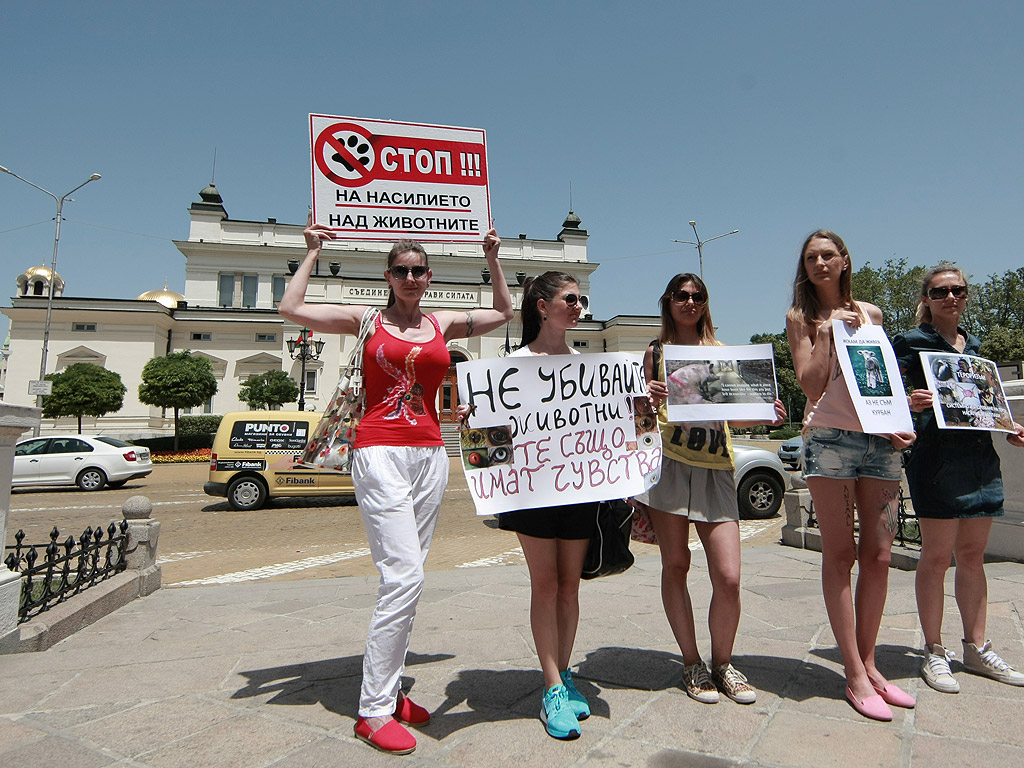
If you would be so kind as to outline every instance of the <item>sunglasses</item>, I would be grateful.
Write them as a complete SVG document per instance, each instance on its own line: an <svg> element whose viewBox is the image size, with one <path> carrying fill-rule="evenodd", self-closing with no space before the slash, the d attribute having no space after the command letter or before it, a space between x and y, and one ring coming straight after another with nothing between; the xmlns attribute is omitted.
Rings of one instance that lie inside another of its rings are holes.
<svg viewBox="0 0 1024 768"><path fill-rule="evenodd" d="M691 293L681 289L673 291L670 295L671 300L676 303L684 304L692 299L693 303L697 305L704 304L707 300L707 296L702 292Z"/></svg>
<svg viewBox="0 0 1024 768"><path fill-rule="evenodd" d="M576 305L578 301L585 311L589 306L589 300L587 296L574 294L575 293L568 293L562 297L567 305L571 307Z"/></svg>
<svg viewBox="0 0 1024 768"><path fill-rule="evenodd" d="M411 273L414 279L420 280L427 276L428 271L428 267L421 265L410 267L403 265L396 265L389 268L389 271L394 278L398 280L404 280Z"/></svg>
<svg viewBox="0 0 1024 768"><path fill-rule="evenodd" d="M968 297L968 288L964 285L956 285L954 286L929 288L927 292L927 297L932 300L938 300L945 299L950 292L956 299Z"/></svg>

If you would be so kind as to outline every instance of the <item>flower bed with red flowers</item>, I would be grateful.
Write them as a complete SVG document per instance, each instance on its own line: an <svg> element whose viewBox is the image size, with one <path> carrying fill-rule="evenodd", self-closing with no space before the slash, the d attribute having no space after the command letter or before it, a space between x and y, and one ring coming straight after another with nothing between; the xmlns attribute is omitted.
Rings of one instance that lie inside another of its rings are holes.
<svg viewBox="0 0 1024 768"><path fill-rule="evenodd" d="M185 451L160 451L151 453L151 460L154 464L159 463L201 463L210 461L211 452L211 448L202 448L198 449L192 449Z"/></svg>

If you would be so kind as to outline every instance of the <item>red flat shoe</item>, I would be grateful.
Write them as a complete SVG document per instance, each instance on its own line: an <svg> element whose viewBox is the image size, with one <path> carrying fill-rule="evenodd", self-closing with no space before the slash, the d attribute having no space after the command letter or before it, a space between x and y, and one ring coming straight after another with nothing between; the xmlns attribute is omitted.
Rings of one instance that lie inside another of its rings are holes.
<svg viewBox="0 0 1024 768"><path fill-rule="evenodd" d="M880 695L868 696L859 702L848 685L846 691L846 697L857 712L866 717L872 719L885 722L891 721L893 717L892 713L889 707Z"/></svg>
<svg viewBox="0 0 1024 768"><path fill-rule="evenodd" d="M424 726L430 723L431 717L429 712L424 708L416 704L403 694L400 694L397 700L396 707L393 717L400 722L408 725L417 726Z"/></svg>
<svg viewBox="0 0 1024 768"><path fill-rule="evenodd" d="M916 700L911 696L893 683L889 683L881 689L873 685L873 687L880 697L889 705L905 708L914 708L916 705Z"/></svg>
<svg viewBox="0 0 1024 768"><path fill-rule="evenodd" d="M385 725L376 731L372 731L365 718L359 716L354 727L354 733L356 737L383 752L398 755L408 754L414 751L417 745L415 737L402 725L393 719L388 721Z"/></svg>

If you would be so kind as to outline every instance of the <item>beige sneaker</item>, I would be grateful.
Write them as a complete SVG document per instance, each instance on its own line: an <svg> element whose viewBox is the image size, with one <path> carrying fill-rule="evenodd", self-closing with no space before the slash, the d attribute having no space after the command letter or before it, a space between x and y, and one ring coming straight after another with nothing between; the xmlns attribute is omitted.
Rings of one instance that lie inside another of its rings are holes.
<svg viewBox="0 0 1024 768"><path fill-rule="evenodd" d="M688 666L684 666L683 673L683 683L688 696L702 703L712 704L719 702L719 694L712 679L707 667L703 660Z"/></svg>
<svg viewBox="0 0 1024 768"><path fill-rule="evenodd" d="M1024 686L1024 674L1015 670L995 653L991 648L991 642L987 640L980 649L974 644L963 640L963 665L964 669L975 674L989 677L1003 683L1016 686Z"/></svg>
<svg viewBox="0 0 1024 768"><path fill-rule="evenodd" d="M734 701L741 704L750 704L755 702L757 697L756 689L748 683L746 677L728 662L712 670L712 679L716 686L727 696Z"/></svg>
<svg viewBox="0 0 1024 768"><path fill-rule="evenodd" d="M921 670L922 677L931 688L940 692L954 694L959 692L960 688L959 684L953 676L950 665L954 654L937 643L927 647L927 654Z"/></svg>

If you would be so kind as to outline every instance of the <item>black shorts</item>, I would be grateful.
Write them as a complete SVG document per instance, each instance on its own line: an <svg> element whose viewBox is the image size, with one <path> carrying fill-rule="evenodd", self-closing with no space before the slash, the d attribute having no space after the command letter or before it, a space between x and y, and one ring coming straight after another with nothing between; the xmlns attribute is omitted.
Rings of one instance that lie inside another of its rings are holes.
<svg viewBox="0 0 1024 768"><path fill-rule="evenodd" d="M549 539L590 539L596 526L597 501L580 504L510 511L498 515L498 527L503 530L513 531L530 537Z"/></svg>

